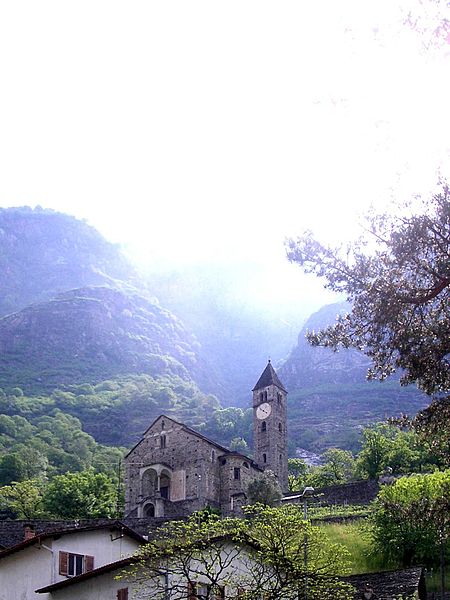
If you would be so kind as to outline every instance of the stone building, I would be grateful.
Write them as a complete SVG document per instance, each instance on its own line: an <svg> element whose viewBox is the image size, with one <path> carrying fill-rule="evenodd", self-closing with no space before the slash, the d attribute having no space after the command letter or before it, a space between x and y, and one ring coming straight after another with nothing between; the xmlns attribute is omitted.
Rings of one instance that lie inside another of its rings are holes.
<svg viewBox="0 0 450 600"><path fill-rule="evenodd" d="M287 491L287 393L269 361L253 390L254 460L240 453L231 451L183 424L163 415L159 416L146 431L143 438L125 457L126 479L125 515L129 517L174 517L186 515L208 506L220 509L223 514L236 513L245 502L245 491L249 482L266 469L273 471L277 477L283 491Z"/></svg>

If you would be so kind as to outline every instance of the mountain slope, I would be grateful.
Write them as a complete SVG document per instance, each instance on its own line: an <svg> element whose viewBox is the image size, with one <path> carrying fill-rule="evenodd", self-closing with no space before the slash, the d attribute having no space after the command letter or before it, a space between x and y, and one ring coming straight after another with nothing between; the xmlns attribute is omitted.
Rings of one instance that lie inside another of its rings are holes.
<svg viewBox="0 0 450 600"><path fill-rule="evenodd" d="M394 376L383 382L367 381L366 377L369 360L364 354L352 349L335 352L327 348L309 346L305 336L307 331L317 330L333 323L337 314L347 311L349 306L345 303L338 303L323 307L308 319L298 337L298 343L282 366L277 370L281 380L289 391L289 433L291 442L312 451L323 451L326 447L335 446L355 450L358 446L361 429L369 424L405 413L414 414L429 403L429 399L412 386L406 388L400 386L398 378Z"/></svg>
<svg viewBox="0 0 450 600"><path fill-rule="evenodd" d="M117 376L144 373L154 376L166 374L179 375L188 381L198 368L195 355L198 345L183 327L182 323L155 301L151 301L134 292L104 287L87 287L66 292L47 302L33 305L0 319L0 380L4 387L18 386L27 391L46 390L75 383L94 383Z"/></svg>
<svg viewBox="0 0 450 600"><path fill-rule="evenodd" d="M48 210L21 207L17 208L0 209L0 288L2 292L0 299L0 316L16 311L33 303L47 300L64 291L91 285L114 285L118 287L125 283L138 284L138 278L132 266L116 246L106 241L95 229L84 222L67 215Z"/></svg>

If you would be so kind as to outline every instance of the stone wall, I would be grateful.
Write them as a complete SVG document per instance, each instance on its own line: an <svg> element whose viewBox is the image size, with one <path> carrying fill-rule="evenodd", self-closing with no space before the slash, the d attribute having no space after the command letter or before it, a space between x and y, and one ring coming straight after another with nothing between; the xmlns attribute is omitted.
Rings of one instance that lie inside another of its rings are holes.
<svg viewBox="0 0 450 600"><path fill-rule="evenodd" d="M374 480L361 480L343 484L324 487L315 490L314 494L308 497L308 504L331 505L329 504L346 505L366 505L371 503L375 498L380 488L378 482ZM298 504L303 504L303 498L298 497L301 492L294 492L283 497L283 502Z"/></svg>

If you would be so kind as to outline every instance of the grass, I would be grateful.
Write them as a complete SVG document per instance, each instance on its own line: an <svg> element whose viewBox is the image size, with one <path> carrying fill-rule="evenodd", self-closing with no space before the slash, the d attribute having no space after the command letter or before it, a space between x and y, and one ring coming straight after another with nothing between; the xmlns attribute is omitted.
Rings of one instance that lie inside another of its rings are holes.
<svg viewBox="0 0 450 600"><path fill-rule="evenodd" d="M401 568L401 565L397 563L388 563L380 557L371 552L370 529L370 524L364 519L357 521L342 523L322 523L318 525L326 534L331 542L342 544L350 552L351 570L351 574L380 571ZM439 567L426 571L426 581L427 591L440 592L440 572ZM446 590L450 590L450 564L445 567L445 584Z"/></svg>
<svg viewBox="0 0 450 600"><path fill-rule="evenodd" d="M308 514L310 518L314 519L330 517L343 517L341 518L356 516L366 516L369 512L370 509L364 505L328 505L324 506L316 505L311 505L308 511Z"/></svg>
<svg viewBox="0 0 450 600"><path fill-rule="evenodd" d="M351 569L351 573L354 574L399 568L398 564L389 564L378 555L371 552L370 530L370 526L364 518L358 521L342 523L323 523L318 525L326 534L331 542L338 543L344 546L350 554Z"/></svg>

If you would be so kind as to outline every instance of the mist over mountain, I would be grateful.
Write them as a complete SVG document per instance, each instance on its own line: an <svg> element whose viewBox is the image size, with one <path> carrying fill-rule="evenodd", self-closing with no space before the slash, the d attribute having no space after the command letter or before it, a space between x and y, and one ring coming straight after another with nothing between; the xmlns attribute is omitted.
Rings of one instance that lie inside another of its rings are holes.
<svg viewBox="0 0 450 600"><path fill-rule="evenodd" d="M207 364L211 374L210 381L201 381L200 385L205 391L216 394L225 406L250 406L251 391L262 369L269 358L275 363L285 358L295 342L298 330L307 315L305 307L296 305L284 306L264 304L264 297L256 302L248 291L255 287L261 266L247 263L222 265L203 263L182 269L149 274L146 279L149 289L160 299L161 303L175 313L195 335L199 343L198 355L201 361Z"/></svg>
<svg viewBox="0 0 450 600"><path fill-rule="evenodd" d="M139 278L133 266L119 250L118 246L107 241L90 225L67 215L46 209L33 209L26 207L0 209L0 288L2 292L0 299L0 316L22 309L30 304L50 299L60 292L91 285L113 285L117 287L127 284L139 285Z"/></svg>
<svg viewBox="0 0 450 600"><path fill-rule="evenodd" d="M306 332L311 331L317 331L333 324L338 316L349 312L351 306L345 302L325 305L311 315L303 326L298 336L297 343L279 369L279 373L288 390L297 390L315 386L327 384L336 385L354 383L364 383L370 362L364 354L354 349L343 349L335 352L327 348L310 346L306 338Z"/></svg>
<svg viewBox="0 0 450 600"><path fill-rule="evenodd" d="M308 309L303 305L265 305L256 267L245 263L220 269L211 263L162 272L139 273L117 246L110 243L83 221L52 211L25 208L0 210L0 283L4 292L0 302L0 385L5 394L5 406L14 406L12 413L28 418L38 408L37 419L56 409L81 419L81 426L103 443L128 443L138 438L144 424L161 412L169 413L229 444L231 430L235 436L251 437L249 414L236 408L215 417L219 399L223 407L250 407L252 387L270 357L289 393L289 440L292 454L298 446L318 452L331 445L355 449L362 426L402 412L414 413L426 403L417 390L401 388L395 379L382 384L366 382L367 358L355 351L334 352L321 348L311 348L304 339L305 330L328 326L346 305L325 306L310 317L296 339ZM266 290L276 285L282 293L285 282L275 279L266 282ZM260 294L259 302L251 301Z"/></svg>

